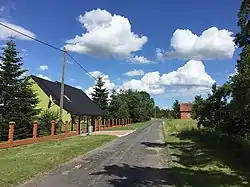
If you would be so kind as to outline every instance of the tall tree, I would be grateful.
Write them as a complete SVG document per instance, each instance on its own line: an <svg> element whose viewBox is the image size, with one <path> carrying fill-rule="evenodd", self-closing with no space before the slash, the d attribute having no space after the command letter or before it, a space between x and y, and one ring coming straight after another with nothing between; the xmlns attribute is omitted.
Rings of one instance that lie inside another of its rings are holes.
<svg viewBox="0 0 250 187"><path fill-rule="evenodd" d="M111 98L108 110L109 112L109 117L115 119L115 118L119 118L117 113L120 107L123 103L122 99L120 94L119 94L114 91L113 91L112 95L109 97Z"/></svg>
<svg viewBox="0 0 250 187"><path fill-rule="evenodd" d="M93 93L91 93L92 99L99 107L100 108L105 111L107 111L108 107L108 97L109 97L108 95L109 93L106 87L104 86L105 84L101 77L98 77L97 80L96 84L94 88Z"/></svg>
<svg viewBox="0 0 250 187"><path fill-rule="evenodd" d="M114 93L111 95L111 99L109 107L109 115L117 119L120 115L118 111L123 104L124 106L124 102L126 102L128 106L129 115L128 116L134 120L136 122L149 120L153 115L154 113L154 101L147 92L141 92L129 90L125 90L127 91L122 91L119 93Z"/></svg>
<svg viewBox="0 0 250 187"><path fill-rule="evenodd" d="M238 20L237 24L240 29L240 32L235 35L235 43L240 46L238 47L243 47L248 45L250 44L249 31L249 22L248 18L249 14L249 11L247 7L249 7L248 3L249 4L250 4L249 0L242 0L241 6L239 11L237 15L238 16Z"/></svg>
<svg viewBox="0 0 250 187"><path fill-rule="evenodd" d="M176 119L179 119L180 117L180 104L178 100L175 100L174 104L173 102L172 111L172 117Z"/></svg>
<svg viewBox="0 0 250 187"><path fill-rule="evenodd" d="M38 100L33 92L31 88L31 84L28 80L23 74L27 71L22 68L22 59L16 49L15 43L11 40L6 43L6 46L3 50L3 54L0 58L2 62L0 66L0 111L2 122L0 125L0 133L1 139L7 139L8 133L8 121L16 121L15 130L15 138L23 138L31 135L32 129L32 120L34 116L38 114L39 111L35 108L38 102Z"/></svg>
<svg viewBox="0 0 250 187"><path fill-rule="evenodd" d="M129 118L129 109L128 105L126 101L123 102L123 103L119 108L116 114L117 118L121 119L125 119Z"/></svg>

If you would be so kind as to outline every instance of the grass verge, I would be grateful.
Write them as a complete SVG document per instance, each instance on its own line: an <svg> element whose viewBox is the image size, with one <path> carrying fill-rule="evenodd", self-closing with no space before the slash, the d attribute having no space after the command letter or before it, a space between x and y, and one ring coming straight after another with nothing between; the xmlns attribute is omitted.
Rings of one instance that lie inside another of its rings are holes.
<svg viewBox="0 0 250 187"><path fill-rule="evenodd" d="M168 152L169 182L172 186L201 186L205 187L212 186L210 187L229 186L249 186L249 161L244 162L240 157L234 157L236 149L231 146L228 147L229 141L225 139L223 140L217 135L215 133L197 129L195 120L169 120L164 122L163 126ZM241 167L243 161L246 167ZM237 156L239 156L244 153L239 154L239 150Z"/></svg>
<svg viewBox="0 0 250 187"><path fill-rule="evenodd" d="M146 122L142 122L140 123L130 124L125 126L115 127L108 128L106 129L105 127L105 132L107 129L107 131L122 130L134 130L143 126L148 123Z"/></svg>
<svg viewBox="0 0 250 187"><path fill-rule="evenodd" d="M77 156L81 155L114 139L114 136L93 136L81 137L77 136L58 140L54 140L46 142L27 145L14 148L0 150L0 186L3 187L8 187L14 185L19 184L29 179L37 174L41 172L48 171L73 158Z"/></svg>

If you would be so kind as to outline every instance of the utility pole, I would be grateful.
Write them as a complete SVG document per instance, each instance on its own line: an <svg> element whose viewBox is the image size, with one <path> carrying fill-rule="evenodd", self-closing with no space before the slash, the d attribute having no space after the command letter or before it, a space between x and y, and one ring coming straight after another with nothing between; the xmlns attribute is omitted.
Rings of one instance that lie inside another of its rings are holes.
<svg viewBox="0 0 250 187"><path fill-rule="evenodd" d="M63 105L64 93L64 76L65 72L66 60L66 50L65 46L63 50L63 54L62 69L62 74L61 85L60 100L60 110L59 119L60 127L61 129L62 121Z"/></svg>

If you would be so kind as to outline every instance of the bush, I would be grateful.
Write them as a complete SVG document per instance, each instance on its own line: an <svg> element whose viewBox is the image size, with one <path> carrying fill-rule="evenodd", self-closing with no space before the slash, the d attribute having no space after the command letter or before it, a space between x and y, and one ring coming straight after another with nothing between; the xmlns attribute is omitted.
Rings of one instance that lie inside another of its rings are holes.
<svg viewBox="0 0 250 187"><path fill-rule="evenodd" d="M50 135L51 131L51 121L53 120L58 121L59 117L59 113L58 111L54 111L49 109L45 110L43 110L38 118L38 135Z"/></svg>

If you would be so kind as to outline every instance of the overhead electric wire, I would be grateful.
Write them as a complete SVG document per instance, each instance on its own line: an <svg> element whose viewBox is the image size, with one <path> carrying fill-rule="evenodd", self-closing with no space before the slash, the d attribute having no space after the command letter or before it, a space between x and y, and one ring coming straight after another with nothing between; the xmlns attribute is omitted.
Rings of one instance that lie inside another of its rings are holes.
<svg viewBox="0 0 250 187"><path fill-rule="evenodd" d="M73 58L73 56L66 51L66 54L77 64L91 77L96 81L97 79L85 68L77 61Z"/></svg>
<svg viewBox="0 0 250 187"><path fill-rule="evenodd" d="M6 28L22 35L26 37L36 41L42 44L46 45L59 51L63 52L63 50L57 47L52 45L40 40L28 35L17 30L9 26L8 26L5 24L1 22L0 21L0 25Z"/></svg>
<svg viewBox="0 0 250 187"><path fill-rule="evenodd" d="M26 34L15 29L1 22L0 21L0 25L4 27L17 33L22 35L39 43L45 45L54 49L61 52L64 52L64 50L60 48L48 43L41 40L35 38ZM66 53L71 60L72 60L81 68L92 78L96 81L97 79L85 68L69 53L66 50Z"/></svg>
<svg viewBox="0 0 250 187"><path fill-rule="evenodd" d="M64 50L60 48L46 42L35 38L26 34L15 29L1 22L0 21L0 25L19 34L24 36L41 44L45 45L54 49L61 52L64 52ZM95 77L82 65L67 51L66 52L66 53L71 60L73 61L82 69L92 78L96 81L97 81L97 78ZM204 84L203 86L199 85L191 84L193 85L187 85L183 84L182 86L195 86L207 87L207 85L205 86ZM175 85L177 86L181 86L182 85ZM113 91L113 90L108 89L108 90ZM117 93L115 89L114 91Z"/></svg>

